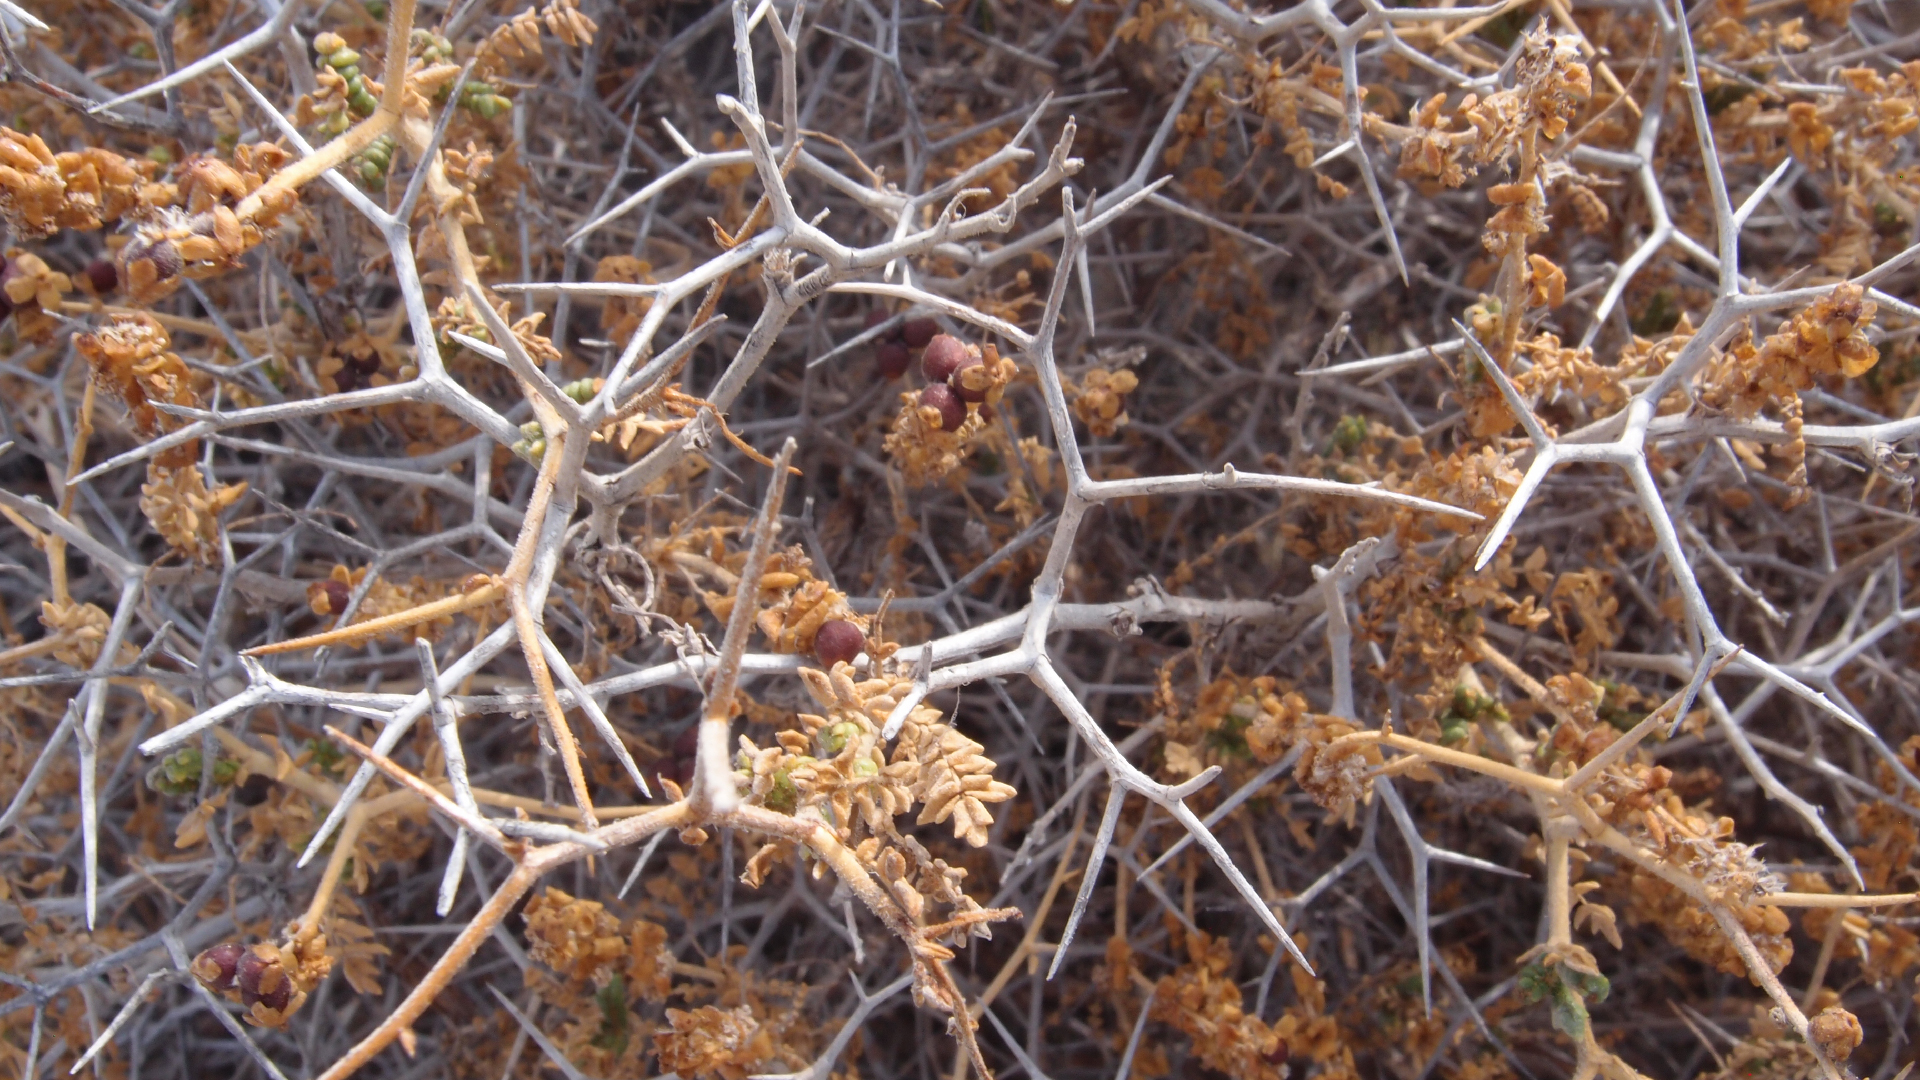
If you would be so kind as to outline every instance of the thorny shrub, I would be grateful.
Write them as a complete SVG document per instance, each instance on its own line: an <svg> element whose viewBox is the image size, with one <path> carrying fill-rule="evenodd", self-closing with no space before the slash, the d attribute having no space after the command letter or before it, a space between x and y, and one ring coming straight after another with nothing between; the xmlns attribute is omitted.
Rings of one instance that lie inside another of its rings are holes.
<svg viewBox="0 0 1920 1080"><path fill-rule="evenodd" d="M1503 3L970 0L921 5L352 0L0 3L0 1073L544 1076L1229 1076L1251 1080L1892 1077L1911 1064L1920 959L1920 602L1908 607L1920 408L1920 18L1893 0L1512 0Z"/></svg>

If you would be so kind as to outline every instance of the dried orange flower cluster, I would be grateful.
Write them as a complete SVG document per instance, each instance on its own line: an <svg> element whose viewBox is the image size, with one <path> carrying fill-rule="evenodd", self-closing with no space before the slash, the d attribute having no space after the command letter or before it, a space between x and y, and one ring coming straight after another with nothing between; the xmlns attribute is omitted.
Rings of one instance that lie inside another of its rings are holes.
<svg viewBox="0 0 1920 1080"><path fill-rule="evenodd" d="M159 165L149 159L127 158L96 146L73 152L53 153L40 135L0 127L0 216L17 239L32 240L50 236L62 229L95 230L137 211L171 203L172 193L152 182Z"/></svg>

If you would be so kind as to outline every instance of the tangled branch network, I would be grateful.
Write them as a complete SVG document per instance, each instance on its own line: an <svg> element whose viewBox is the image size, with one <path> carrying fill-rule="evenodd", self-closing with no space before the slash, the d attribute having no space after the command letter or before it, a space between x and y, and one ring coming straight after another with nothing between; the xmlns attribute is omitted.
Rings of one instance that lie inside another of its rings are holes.
<svg viewBox="0 0 1920 1080"><path fill-rule="evenodd" d="M1353 1077L1905 1076L1920 964L1920 684L1912 675L1913 440L1920 435L1920 24L1879 0L1531 0L1470 7L1306 0L1264 15L1220 0L672 4L78 0L55 14L0 0L9 127L0 128L1 507L0 1054L18 1074L799 1077L927 1075Z"/></svg>

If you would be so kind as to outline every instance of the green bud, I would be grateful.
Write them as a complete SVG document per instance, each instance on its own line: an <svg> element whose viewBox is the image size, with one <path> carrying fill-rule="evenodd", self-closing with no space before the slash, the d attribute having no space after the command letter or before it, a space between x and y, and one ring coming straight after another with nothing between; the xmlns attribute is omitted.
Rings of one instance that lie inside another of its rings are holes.
<svg viewBox="0 0 1920 1080"><path fill-rule="evenodd" d="M189 748L181 750L165 758L146 772L145 781L150 790L166 795L181 796L194 794L197 790L203 766L202 755L198 749Z"/></svg>
<svg viewBox="0 0 1920 1080"><path fill-rule="evenodd" d="M198 791L203 767L203 758L199 749L187 748L170 755L147 772L145 781L150 789L159 793L175 796L193 795ZM214 763L212 779L219 786L231 785L238 777L239 763L233 760L217 758Z"/></svg>
<svg viewBox="0 0 1920 1080"><path fill-rule="evenodd" d="M838 754L853 740L859 737L861 730L859 725L850 721L842 721L833 724L822 730L818 737L824 753L829 756Z"/></svg>
<svg viewBox="0 0 1920 1080"><path fill-rule="evenodd" d="M422 28L415 28L410 35L410 49L429 62L435 62L450 58L452 54L452 45L447 39Z"/></svg>
<svg viewBox="0 0 1920 1080"><path fill-rule="evenodd" d="M545 449L544 429L538 421L529 421L521 426L522 438L509 447L515 454L536 464L542 460Z"/></svg>
<svg viewBox="0 0 1920 1080"><path fill-rule="evenodd" d="M1366 439L1368 432L1367 424L1364 418L1356 415L1347 415L1341 417L1336 425L1333 437L1333 446L1344 452L1350 452L1357 448Z"/></svg>
<svg viewBox="0 0 1920 1080"><path fill-rule="evenodd" d="M466 103L467 107L484 118L491 120L509 111L512 107L512 101L497 94L485 94L480 96L470 97Z"/></svg>
<svg viewBox="0 0 1920 1080"><path fill-rule="evenodd" d="M336 70L342 73L343 77L352 78L346 73L345 69L353 67L359 63L361 56L357 51L350 48L343 48L325 57L325 62ZM357 68L353 74L358 74Z"/></svg>
<svg viewBox="0 0 1920 1080"><path fill-rule="evenodd" d="M583 405L592 399L596 392L593 379L589 378L573 381L562 388L562 392L577 403Z"/></svg>
<svg viewBox="0 0 1920 1080"><path fill-rule="evenodd" d="M772 786L765 797L764 804L767 808L783 814L791 815L797 809L799 793L787 769L781 769L774 774Z"/></svg>
<svg viewBox="0 0 1920 1080"><path fill-rule="evenodd" d="M330 774L336 774L340 772L345 759L345 751L329 739L310 739L303 743L302 749L311 754L311 761L320 767L323 772Z"/></svg>
<svg viewBox="0 0 1920 1080"><path fill-rule="evenodd" d="M364 10L376 21L385 21L388 15L387 4L382 0L364 0L363 5Z"/></svg>

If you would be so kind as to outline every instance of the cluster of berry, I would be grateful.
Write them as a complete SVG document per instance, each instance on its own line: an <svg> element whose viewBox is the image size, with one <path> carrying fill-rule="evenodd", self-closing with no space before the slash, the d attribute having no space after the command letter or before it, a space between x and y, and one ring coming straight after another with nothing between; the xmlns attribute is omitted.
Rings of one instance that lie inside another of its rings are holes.
<svg viewBox="0 0 1920 1080"><path fill-rule="evenodd" d="M935 320L922 318L905 320L891 336L882 339L875 354L880 373L889 380L900 378L911 364L913 350L921 350L920 369L928 384L921 392L918 403L938 410L944 431L956 431L967 418L966 402L985 402L986 389L960 377L961 371L984 364L983 354L977 346L968 346L953 336L939 333ZM888 317L884 311L876 310L868 315L868 327L877 326Z"/></svg>
<svg viewBox="0 0 1920 1080"><path fill-rule="evenodd" d="M190 967L191 973L205 986L216 993L231 994L237 991L250 1019L265 1026L273 1026L291 1010L296 989L277 949L265 943L249 948L233 941L212 946L197 956Z"/></svg>
<svg viewBox="0 0 1920 1080"><path fill-rule="evenodd" d="M938 324L931 318L906 319L876 345L875 356L881 376L889 380L899 379L906 372L911 363L912 352L926 347L939 330ZM883 309L877 308L867 313L866 328L870 330L892 317Z"/></svg>

